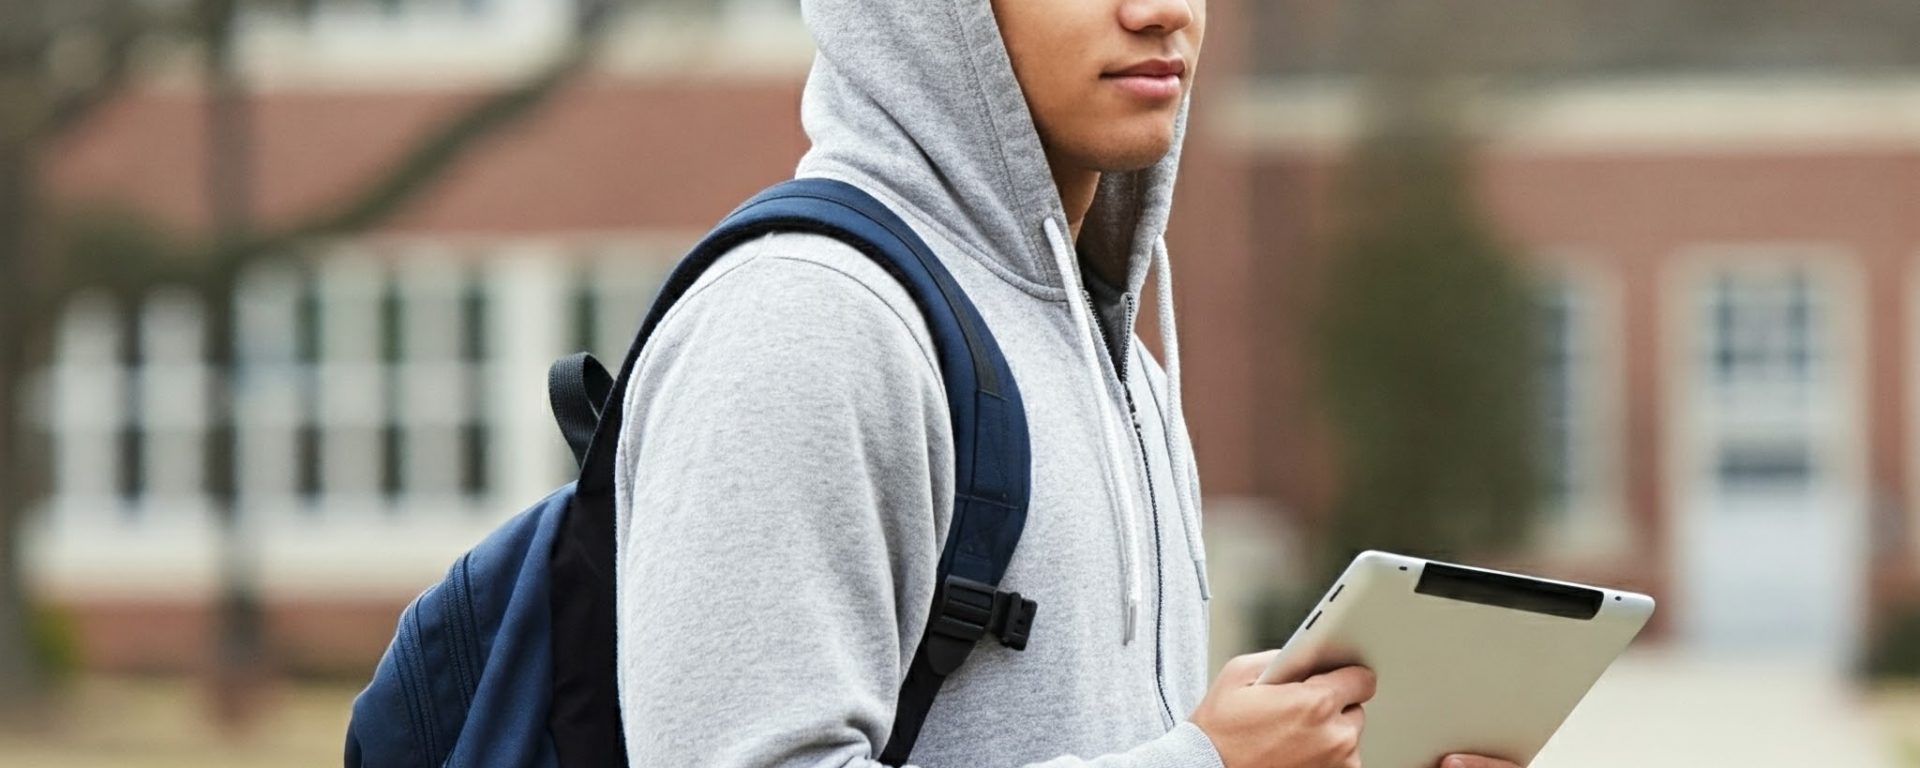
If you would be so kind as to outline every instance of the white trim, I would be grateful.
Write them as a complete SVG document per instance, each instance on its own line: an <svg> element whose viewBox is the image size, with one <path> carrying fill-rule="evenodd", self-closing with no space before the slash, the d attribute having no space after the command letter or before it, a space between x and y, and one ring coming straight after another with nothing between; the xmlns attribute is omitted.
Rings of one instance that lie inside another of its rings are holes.
<svg viewBox="0 0 1920 768"><path fill-rule="evenodd" d="M265 598L341 596L359 599L404 598L437 581L454 560L517 510L488 510L478 515L472 505L460 499L417 499L419 515L337 517L304 514L295 502L257 503L240 534L254 542L249 563ZM39 590L57 599L116 598L201 599L216 594L219 582L220 530L205 506L167 510L168 523L103 526L74 524L83 518L57 505L45 508L30 531L36 544L28 549L28 566Z"/></svg>
<svg viewBox="0 0 1920 768"><path fill-rule="evenodd" d="M531 503L552 488L556 478L566 478L569 458L555 432L547 396L546 371L554 357L567 351L569 315L565 301L570 263L557 246L528 242L504 244L493 252L498 260L488 279L497 312L490 314L490 337L496 344L489 381L493 406L491 421L495 433L490 471L490 488L496 504Z"/></svg>
<svg viewBox="0 0 1920 768"><path fill-rule="evenodd" d="M479 16L442 12L392 18L375 13L336 10L308 23L285 13L257 12L246 17L242 29L242 65L257 90L337 88L359 91L488 86L520 80L552 60L569 41L572 4L547 0L494 0L507 6ZM730 0L721 4L702 3L687 9L656 5L625 10L605 32L594 66L602 72L626 78L684 82L689 80L790 79L805 76L815 50L794 3L787 0Z"/></svg>
<svg viewBox="0 0 1920 768"><path fill-rule="evenodd" d="M1727 76L1723 77L1614 78L1543 86L1536 90L1468 93L1465 112L1471 132L1488 140L1491 149L1520 153L1672 151L1707 155L1757 150L1920 149L1920 77L1851 78ZM1252 82L1233 92L1223 92L1221 132L1228 141L1253 149L1281 152L1338 152L1359 134L1363 124L1360 89L1348 78Z"/></svg>
<svg viewBox="0 0 1920 768"><path fill-rule="evenodd" d="M242 14L239 35L241 66L253 77L268 84L317 79L383 81L383 76L412 71L430 77L433 70L452 70L473 78L501 77L536 67L565 41L572 4L550 0L488 0L486 7L470 13L457 3L435 2L421 8L419 0L410 0L414 5L389 14L377 8L322 3L309 17L267 9Z"/></svg>

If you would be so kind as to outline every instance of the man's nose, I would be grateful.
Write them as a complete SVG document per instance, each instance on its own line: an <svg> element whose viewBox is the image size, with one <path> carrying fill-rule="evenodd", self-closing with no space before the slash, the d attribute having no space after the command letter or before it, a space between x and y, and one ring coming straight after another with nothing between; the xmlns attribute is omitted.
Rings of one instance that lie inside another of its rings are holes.
<svg viewBox="0 0 1920 768"><path fill-rule="evenodd" d="M1184 29L1193 23L1193 8L1190 0L1125 0L1120 7L1121 24L1130 31L1147 33L1168 34Z"/></svg>

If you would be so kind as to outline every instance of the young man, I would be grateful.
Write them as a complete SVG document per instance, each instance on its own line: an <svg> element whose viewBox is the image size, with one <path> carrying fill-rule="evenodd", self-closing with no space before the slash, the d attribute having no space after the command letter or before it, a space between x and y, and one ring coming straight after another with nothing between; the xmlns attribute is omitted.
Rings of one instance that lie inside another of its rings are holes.
<svg viewBox="0 0 1920 768"><path fill-rule="evenodd" d="M946 683L912 753L917 765L1350 767L1372 678L1354 667L1289 685L1248 686L1269 656L1235 658L1209 691L1205 677L1208 596L1200 541L1197 479L1179 404L1178 356L1163 239L1204 21L1204 0L808 0L803 9L820 51L803 97L803 121L813 144L797 174L846 180L881 198L925 239L981 312L1009 360L1026 403L1033 451L1031 513L1004 584L1041 605L1028 649L1018 653L987 641ZM633 766L872 766L889 736L897 693L924 630L953 498L953 445L939 372L920 312L894 279L850 247L819 235L777 234L740 246L709 271L660 326L632 377L621 441L618 586L620 687ZM1166 374L1132 335L1141 288L1157 263Z"/></svg>

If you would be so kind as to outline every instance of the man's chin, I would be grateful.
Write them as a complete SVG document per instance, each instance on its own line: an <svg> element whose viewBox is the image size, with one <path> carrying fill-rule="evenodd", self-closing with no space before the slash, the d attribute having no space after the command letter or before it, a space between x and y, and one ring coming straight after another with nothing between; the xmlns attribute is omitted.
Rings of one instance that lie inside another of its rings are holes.
<svg viewBox="0 0 1920 768"><path fill-rule="evenodd" d="M1146 170L1160 163L1171 149L1170 141L1149 147L1144 147L1123 153L1115 153L1099 166L1104 173L1125 173Z"/></svg>
<svg viewBox="0 0 1920 768"><path fill-rule="evenodd" d="M1100 162L1093 164L1104 172L1132 172L1148 169L1162 161L1173 147L1172 126L1155 125L1124 137L1117 137L1103 149L1099 156Z"/></svg>

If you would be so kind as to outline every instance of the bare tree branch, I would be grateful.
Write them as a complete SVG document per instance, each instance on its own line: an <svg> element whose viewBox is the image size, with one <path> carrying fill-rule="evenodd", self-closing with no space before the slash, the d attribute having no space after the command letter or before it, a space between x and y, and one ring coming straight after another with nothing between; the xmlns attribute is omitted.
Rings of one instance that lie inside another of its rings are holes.
<svg viewBox="0 0 1920 768"><path fill-rule="evenodd" d="M27 475L43 476L46 468L13 460L39 452L28 448L34 428L11 417L21 413L13 399L40 363L35 352L52 346L52 320L65 298L83 287L105 287L128 295L164 281L207 285L211 303L230 295L228 282L253 260L287 254L298 239L349 234L378 226L406 207L492 135L547 103L560 86L588 66L604 33L608 11L631 0L579 0L574 37L553 60L521 81L484 97L419 137L391 164L337 202L280 230L259 232L241 216L224 220L198 242L175 244L134 216L112 230L89 228L96 254L70 235L62 236L45 205L41 161L47 140L82 123L134 80L138 48L148 34L208 41L207 15L150 12L146 0L0 0L0 279L0 378L0 469L0 540L0 710L11 700L33 710L45 689L30 682L36 671L29 637L29 594L21 587L21 531L30 496L40 487L16 480ZM264 0L196 0L190 10L222 12L230 23L235 10Z"/></svg>
<svg viewBox="0 0 1920 768"><path fill-rule="evenodd" d="M330 236L362 231L380 225L413 200L471 149L504 126L534 111L591 59L591 51L578 46L530 80L497 93L457 115L414 143L413 147L380 176L371 180L343 203L284 232L267 235L262 242Z"/></svg>
<svg viewBox="0 0 1920 768"><path fill-rule="evenodd" d="M483 141L544 105L560 87L592 62L601 42L613 4L600 0L583 4L574 39L558 57L528 79L484 98L418 139L401 157L379 174L335 204L282 230L259 233L217 256L217 270L233 270L254 259L284 252L288 247L302 241L366 231L389 221Z"/></svg>
<svg viewBox="0 0 1920 768"><path fill-rule="evenodd" d="M91 82L57 95L50 106L41 131L46 135L58 135L81 123L101 106L123 91L130 78L134 50L146 32L158 23L151 15L137 8L131 0L109 0L98 12L99 17L90 34L97 38L98 71Z"/></svg>

